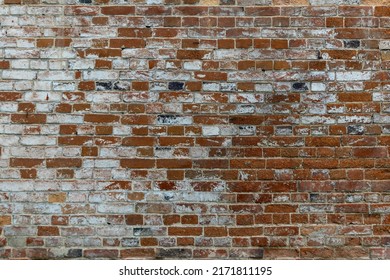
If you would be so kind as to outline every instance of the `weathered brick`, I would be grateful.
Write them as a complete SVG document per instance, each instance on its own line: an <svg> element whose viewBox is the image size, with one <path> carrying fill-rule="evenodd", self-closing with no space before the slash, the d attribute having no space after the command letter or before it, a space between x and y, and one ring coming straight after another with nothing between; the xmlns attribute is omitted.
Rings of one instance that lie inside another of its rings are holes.
<svg viewBox="0 0 390 280"><path fill-rule="evenodd" d="M120 259L191 258L262 259L389 259L388 245L390 160L389 73L390 63L389 0L261 0L257 1L207 0L162 1L150 0L131 3L103 0L53 5L36 0L5 0L2 15L2 39L0 43L0 157L0 258L55 259L59 258ZM62 15L67 19L59 26L45 26Z"/></svg>

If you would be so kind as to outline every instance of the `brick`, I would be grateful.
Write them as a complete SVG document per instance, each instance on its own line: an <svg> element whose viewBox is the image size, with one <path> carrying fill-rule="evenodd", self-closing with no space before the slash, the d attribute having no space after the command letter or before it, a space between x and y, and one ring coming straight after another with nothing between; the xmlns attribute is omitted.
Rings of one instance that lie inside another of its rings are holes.
<svg viewBox="0 0 390 280"><path fill-rule="evenodd" d="M11 224L12 220L11 216L7 215L1 215L0 218L0 226L12 225Z"/></svg>
<svg viewBox="0 0 390 280"><path fill-rule="evenodd" d="M14 114L12 115L11 116L11 121L15 123L32 124L41 124L46 123L46 115L42 114Z"/></svg>
<svg viewBox="0 0 390 280"><path fill-rule="evenodd" d="M84 116L84 121L86 122L101 123L105 123L118 122L119 120L119 116L111 115L93 114L88 114Z"/></svg>
<svg viewBox="0 0 390 280"><path fill-rule="evenodd" d="M142 39L136 39L132 38L134 39L110 39L110 47L113 48L141 48L145 47L145 41Z"/></svg>
<svg viewBox="0 0 390 280"><path fill-rule="evenodd" d="M202 228L198 227L170 227L168 230L168 234L172 236L198 236L202 234Z"/></svg>
<svg viewBox="0 0 390 280"><path fill-rule="evenodd" d="M59 228L54 226L38 226L38 236L58 236L59 234Z"/></svg>
<svg viewBox="0 0 390 280"><path fill-rule="evenodd" d="M134 14L135 12L135 7L133 6L109 6L107 7L101 7L101 13L105 15L125 15Z"/></svg>
<svg viewBox="0 0 390 280"><path fill-rule="evenodd" d="M385 259L390 256L389 241L390 117L389 70L390 62L389 0L262 0L258 1L200 0L137 1L129 4L102 0L81 0L77 3L53 5L36 0L5 0L2 15L4 29L0 46L0 104L0 258L7 259L307 259ZM44 25L62 15L67 19L59 28Z"/></svg>
<svg viewBox="0 0 390 280"><path fill-rule="evenodd" d="M0 60L0 69L9 69L10 67L10 62L8 61Z"/></svg>
<svg viewBox="0 0 390 280"><path fill-rule="evenodd" d="M390 8L387 6L376 6L374 9L374 15L378 17L385 17L389 16L390 12Z"/></svg>
<svg viewBox="0 0 390 280"><path fill-rule="evenodd" d="M27 168L36 167L42 165L44 161L44 159L25 158L13 158L11 159L10 160L10 166L15 167L22 167Z"/></svg>
<svg viewBox="0 0 390 280"><path fill-rule="evenodd" d="M122 139L122 145L127 146L153 146L155 141L156 140L152 137L127 137Z"/></svg>
<svg viewBox="0 0 390 280"><path fill-rule="evenodd" d="M80 159L61 158L55 158L57 159L48 159L46 160L46 164L48 168L71 167L81 167L82 163L82 160Z"/></svg>
<svg viewBox="0 0 390 280"><path fill-rule="evenodd" d="M387 157L387 149L382 147L377 147L373 148L354 148L353 151L353 156L357 157L368 158L378 158Z"/></svg>
<svg viewBox="0 0 390 280"><path fill-rule="evenodd" d="M86 249L88 250L84 250L84 255L86 258L97 259L114 259L118 258L119 250L111 249Z"/></svg>
<svg viewBox="0 0 390 280"><path fill-rule="evenodd" d="M155 160L149 159L122 159L120 162L121 167L128 168L151 168L155 167Z"/></svg>
<svg viewBox="0 0 390 280"><path fill-rule="evenodd" d="M210 53L209 51L203 50L178 50L177 53L177 59L205 59Z"/></svg>

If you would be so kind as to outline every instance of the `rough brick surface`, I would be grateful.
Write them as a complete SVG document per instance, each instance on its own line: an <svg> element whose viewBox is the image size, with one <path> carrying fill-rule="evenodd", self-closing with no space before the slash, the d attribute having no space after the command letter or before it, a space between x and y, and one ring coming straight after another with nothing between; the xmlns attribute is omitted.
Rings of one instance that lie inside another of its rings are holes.
<svg viewBox="0 0 390 280"><path fill-rule="evenodd" d="M387 247L390 239L390 16L390 1L366 0L204 0L76 1L4 0L0 8L0 258L54 259L59 258L149 258L380 259L389 258Z"/></svg>

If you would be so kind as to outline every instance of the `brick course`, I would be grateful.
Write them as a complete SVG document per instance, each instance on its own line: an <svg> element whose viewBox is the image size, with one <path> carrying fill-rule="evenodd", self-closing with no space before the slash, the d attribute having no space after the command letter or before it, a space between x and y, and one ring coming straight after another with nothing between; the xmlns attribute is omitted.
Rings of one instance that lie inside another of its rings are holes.
<svg viewBox="0 0 390 280"><path fill-rule="evenodd" d="M323 259L388 259L390 234L390 74L390 1L366 0L206 0L78 1L3 0L0 7L0 259L118 258Z"/></svg>

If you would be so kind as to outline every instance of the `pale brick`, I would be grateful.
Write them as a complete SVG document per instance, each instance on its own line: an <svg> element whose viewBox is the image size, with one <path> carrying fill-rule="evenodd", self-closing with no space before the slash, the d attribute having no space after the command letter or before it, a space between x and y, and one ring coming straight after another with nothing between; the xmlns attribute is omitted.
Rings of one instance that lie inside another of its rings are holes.
<svg viewBox="0 0 390 280"><path fill-rule="evenodd" d="M32 80L36 79L37 75L37 73L36 71L32 71L24 70L26 71L18 70L4 70L2 73L2 77L3 79L12 80Z"/></svg>

